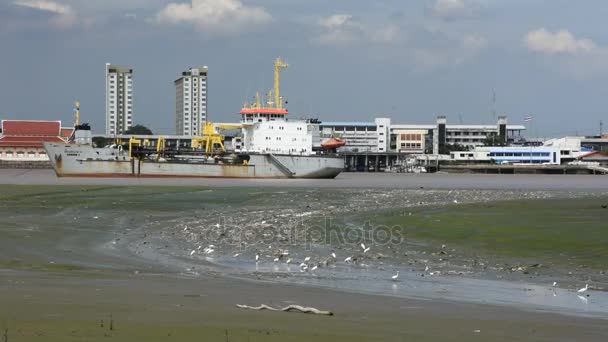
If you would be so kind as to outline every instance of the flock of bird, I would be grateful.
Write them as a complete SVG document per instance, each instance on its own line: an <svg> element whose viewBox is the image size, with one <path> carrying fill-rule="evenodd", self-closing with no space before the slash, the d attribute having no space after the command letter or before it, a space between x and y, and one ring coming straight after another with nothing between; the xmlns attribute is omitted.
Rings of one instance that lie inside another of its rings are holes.
<svg viewBox="0 0 608 342"><path fill-rule="evenodd" d="M301 272L317 270L320 264L310 264L311 256L306 256L299 266ZM202 249L204 254L212 254L215 250L215 246L211 244L203 249L202 246L198 246L197 249L190 251L190 257ZM274 258L272 262L279 262L284 258L286 258L286 264L291 264L293 260L289 256L289 252L285 250L280 252L279 256ZM431 276L440 274L440 271L433 271L429 272L430 269L428 264L423 271ZM364 254L368 253L372 247L367 246L361 242L360 246ZM576 292L580 294L586 292L589 288L589 284L586 284L585 287L581 288ZM398 281L399 275L399 271L395 271L397 272L391 276L391 281ZM344 263L353 263L353 256L349 256L344 259ZM256 251L255 258L256 265L260 260L260 253ZM337 260L337 255L333 250L330 255L333 260ZM552 286L554 290L557 286L557 282L553 282ZM236 258L240 256L240 253L236 253L232 256ZM587 299L579 295L579 297L586 300ZM554 297L556 294L554 291ZM445 245L441 247L444 248Z"/></svg>

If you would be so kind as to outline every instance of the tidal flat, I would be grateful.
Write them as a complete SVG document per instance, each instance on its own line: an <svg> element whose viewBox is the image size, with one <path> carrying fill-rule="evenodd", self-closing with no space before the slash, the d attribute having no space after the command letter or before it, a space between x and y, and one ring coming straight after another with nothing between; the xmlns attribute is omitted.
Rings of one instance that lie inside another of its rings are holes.
<svg viewBox="0 0 608 342"><path fill-rule="evenodd" d="M602 192L582 190L426 189L225 187L171 186L117 186L105 185L3 185L0 194L0 280L0 322L13 340L67 341L72 340L185 340L201 335L217 341L308 340L401 340L408 337L418 340L582 340L606 340L605 320L608 315L607 283L608 235L604 222L608 219L608 196ZM334 311L334 317L319 317L300 314L236 310L235 304L259 305L263 303L278 306L296 304ZM579 297L575 290L589 283L588 295ZM398 270L401 274L397 280L390 279Z"/></svg>

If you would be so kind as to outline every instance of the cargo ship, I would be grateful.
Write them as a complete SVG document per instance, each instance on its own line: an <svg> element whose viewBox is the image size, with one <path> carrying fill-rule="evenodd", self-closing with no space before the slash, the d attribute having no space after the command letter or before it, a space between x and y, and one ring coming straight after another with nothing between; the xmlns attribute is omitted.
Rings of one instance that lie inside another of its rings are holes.
<svg viewBox="0 0 608 342"><path fill-rule="evenodd" d="M91 129L87 124L79 125L77 121L73 135L68 143L45 143L44 146L54 169L58 177L213 177L236 178L334 178L344 170L344 162L342 158L315 148L316 139L319 133L319 122L313 119L305 120L291 120L287 118L288 111L284 106L284 100L280 94L280 70L288 66L279 58L274 62L275 74L274 95L272 89L268 94L268 101L263 105L258 93L253 104L245 104L240 112L241 120L239 124L214 124L210 122L205 123L202 129L202 136L193 137L189 148L167 146L164 137L159 137L153 141L131 138L125 143L118 141L104 147L93 146ZM221 129L240 130L233 142L233 151L227 151L224 145L224 137L221 133Z"/></svg>

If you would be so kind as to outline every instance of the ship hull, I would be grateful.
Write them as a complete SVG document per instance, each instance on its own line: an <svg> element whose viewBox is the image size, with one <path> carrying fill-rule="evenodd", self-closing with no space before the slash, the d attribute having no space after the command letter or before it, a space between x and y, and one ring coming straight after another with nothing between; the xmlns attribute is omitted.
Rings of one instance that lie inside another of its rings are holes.
<svg viewBox="0 0 608 342"><path fill-rule="evenodd" d="M175 161L131 160L126 152L108 148L94 148L89 145L59 144L45 143L45 148L54 169L58 177L206 177L229 178L335 178L344 168L343 158L319 156L274 155L266 154L248 154L248 163L239 165L210 161L206 162L189 160Z"/></svg>

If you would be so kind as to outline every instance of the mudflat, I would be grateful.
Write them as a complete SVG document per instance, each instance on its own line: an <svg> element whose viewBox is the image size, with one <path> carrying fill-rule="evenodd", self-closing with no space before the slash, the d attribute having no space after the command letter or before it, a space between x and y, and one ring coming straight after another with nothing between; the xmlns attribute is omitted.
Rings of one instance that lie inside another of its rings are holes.
<svg viewBox="0 0 608 342"><path fill-rule="evenodd" d="M365 188L353 186L344 189L315 187L219 186L139 184L132 186L108 184L3 185L0 192L0 338L15 341L168 341L208 340L213 341L445 341L608 341L604 268L606 235L603 230L606 196L601 189L575 188L546 190L455 190L372 187ZM404 226L405 248L364 241L373 249L363 253L358 241L332 245L320 242L309 246L289 245L289 256L300 262L308 255L319 266L333 248L341 259L312 272L273 261L272 250L283 247L278 240L267 241L260 237L244 242L237 239L242 227L267 231L280 236L296 217L300 223L313 222L330 215L342 230L363 220ZM283 306L294 304L332 311L333 316L237 309L235 304ZM539 259L550 267L532 267L530 274L506 269L489 272L485 266L515 261L527 266ZM590 296L577 297L576 289L591 279ZM466 260L472 255L486 265L471 267ZM389 279L395 269L403 270L396 282ZM200 247L213 245L215 250L205 255ZM341 262L347 256L357 256L357 263ZM547 279L558 279L560 284L554 290ZM425 265L442 274L434 276L424 270ZM514 239L510 229L518 236L523 234L531 239ZM462 275L447 273L453 269L466 270ZM225 236L210 234L220 228ZM567 243L585 233L575 244ZM260 254L260 262L254 262L254 254ZM552 236L552 225L556 226L557 236ZM554 244L560 253L551 251Z"/></svg>

